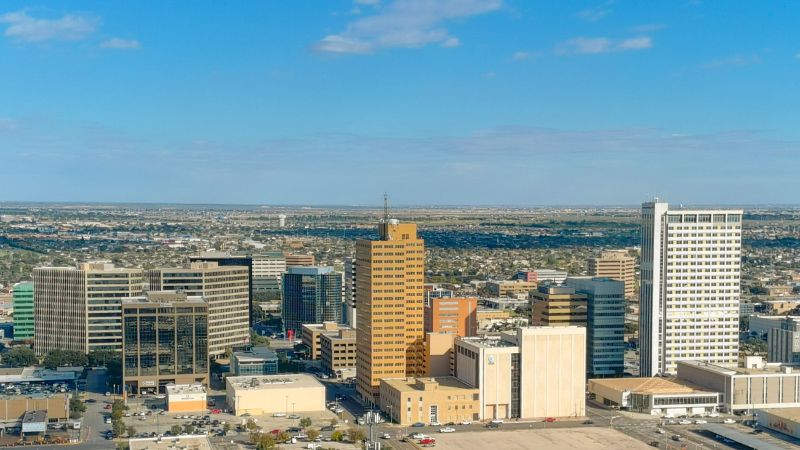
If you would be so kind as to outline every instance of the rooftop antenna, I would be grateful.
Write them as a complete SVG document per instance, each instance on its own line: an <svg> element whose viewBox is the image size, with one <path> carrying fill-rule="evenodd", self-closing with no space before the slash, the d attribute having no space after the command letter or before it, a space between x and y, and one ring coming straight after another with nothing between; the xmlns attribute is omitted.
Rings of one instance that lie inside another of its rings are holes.
<svg viewBox="0 0 800 450"><path fill-rule="evenodd" d="M383 198L384 196L384 222L388 224L389 216L388 197L388 193L384 193Z"/></svg>

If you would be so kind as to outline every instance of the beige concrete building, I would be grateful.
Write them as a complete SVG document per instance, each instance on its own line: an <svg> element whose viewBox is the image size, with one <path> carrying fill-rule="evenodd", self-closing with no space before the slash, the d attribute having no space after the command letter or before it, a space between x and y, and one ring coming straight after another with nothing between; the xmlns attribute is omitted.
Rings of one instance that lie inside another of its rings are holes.
<svg viewBox="0 0 800 450"><path fill-rule="evenodd" d="M449 333L437 333L427 332L425 340L425 376L430 377L436 377L449 376L453 374L453 351L456 335Z"/></svg>
<svg viewBox="0 0 800 450"><path fill-rule="evenodd" d="M424 308L425 332L445 333L454 334L462 337L475 336L477 333L477 303L478 299L475 297L434 297L427 300Z"/></svg>
<svg viewBox="0 0 800 450"><path fill-rule="evenodd" d="M479 390L464 383L454 377L439 377L435 378L416 378L382 379L380 386L380 409L391 417L391 422L406 426L419 422L427 424L469 421L475 421L479 420L480 403L479 398Z"/></svg>
<svg viewBox="0 0 800 450"><path fill-rule="evenodd" d="M585 415L585 403L586 331L584 327L564 326L560 327L527 327L503 334L497 338L464 338L455 340L454 357L454 373L458 379L479 389L481 402L480 419L497 419L551 417L576 417Z"/></svg>
<svg viewBox="0 0 800 450"><path fill-rule="evenodd" d="M320 341L321 365L327 373L338 378L346 378L354 375L356 366L356 330L348 328L343 328L338 330L337 334L321 334Z"/></svg>
<svg viewBox="0 0 800 450"><path fill-rule="evenodd" d="M257 415L280 413L290 414L294 412L318 412L325 411L325 387L312 376L303 374L284 374L286 375L226 377L226 401L236 417L246 413Z"/></svg>
<svg viewBox="0 0 800 450"><path fill-rule="evenodd" d="M308 266L315 266L315 259L313 255L307 254L285 254L285 267Z"/></svg>
<svg viewBox="0 0 800 450"><path fill-rule="evenodd" d="M43 397L39 397L35 398L26 396L0 397L0 421L11 427L16 422L21 422L22 418L26 411L42 410L47 411L47 420L56 419L60 421L64 421L68 419L69 403L70 394L67 393L63 394L55 394Z"/></svg>
<svg viewBox="0 0 800 450"><path fill-rule="evenodd" d="M722 394L722 411L729 412L768 408L800 408L800 371L788 366L764 363L761 357L746 357L745 366L733 369L697 361L679 361L677 366L678 378L691 383Z"/></svg>
<svg viewBox="0 0 800 450"><path fill-rule="evenodd" d="M538 283L535 281L511 280L504 280L500 281L490 281L486 282L485 286L488 296L495 297L527 298L528 294L537 288Z"/></svg>
<svg viewBox="0 0 800 450"><path fill-rule="evenodd" d="M755 411L756 419L759 426L782 433L800 440L800 408L782 408L780 409L765 409Z"/></svg>
<svg viewBox="0 0 800 450"><path fill-rule="evenodd" d="M207 406L207 395L205 387L201 384L191 384L189 385L170 385L166 386L166 400L168 412L200 412L205 413Z"/></svg>
<svg viewBox="0 0 800 450"><path fill-rule="evenodd" d="M635 287L635 258L629 255L626 250L612 250L602 252L599 257L589 258L587 262L587 269L588 275L595 277L609 278L624 282L626 299L634 299L636 294Z"/></svg>
<svg viewBox="0 0 800 450"><path fill-rule="evenodd" d="M697 387L685 382L675 379L657 377L645 378L614 378L592 379L588 381L588 392L595 401L604 405L652 415L671 417L677 417L681 415L706 415L717 411L720 398L720 393Z"/></svg>
<svg viewBox="0 0 800 450"><path fill-rule="evenodd" d="M321 358L321 337L324 335L338 335L340 330L353 330L352 328L332 322L325 322L317 324L303 324L301 327L301 339L303 344L309 348L309 359L317 360Z"/></svg>
<svg viewBox="0 0 800 450"><path fill-rule="evenodd" d="M375 241L361 239L356 242L357 366L357 392L365 400L377 405L381 378L401 378L424 375L424 330L423 305L424 261L425 253L423 240L417 237L416 224L400 224L397 220L385 218L379 226L380 239Z"/></svg>
<svg viewBox="0 0 800 450"><path fill-rule="evenodd" d="M150 291L171 291L180 290L191 296L202 296L208 304L209 326L209 353L214 358L219 358L228 350L247 344L250 340L249 321L249 268L245 266L220 266L214 262L194 262L187 268L156 269L148 271Z"/></svg>
<svg viewBox="0 0 800 450"><path fill-rule="evenodd" d="M34 347L38 355L55 349L72 350L88 353L93 350L122 350L121 299L142 296L143 270L116 268L113 264L102 262L80 263L75 267L53 267L35 268L33 272L34 289Z"/></svg>
<svg viewBox="0 0 800 450"><path fill-rule="evenodd" d="M531 325L536 326L587 326L587 295L582 293L576 293L575 287L549 285L543 284L529 294L532 302Z"/></svg>

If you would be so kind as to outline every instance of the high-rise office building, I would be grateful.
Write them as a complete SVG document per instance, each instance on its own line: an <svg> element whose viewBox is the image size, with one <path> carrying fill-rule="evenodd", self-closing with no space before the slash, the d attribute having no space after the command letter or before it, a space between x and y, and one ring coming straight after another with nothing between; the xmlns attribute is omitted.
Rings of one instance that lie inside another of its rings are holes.
<svg viewBox="0 0 800 450"><path fill-rule="evenodd" d="M427 300L424 308L425 332L453 334L462 337L473 336L477 334L477 297L434 297Z"/></svg>
<svg viewBox="0 0 800 450"><path fill-rule="evenodd" d="M286 271L286 260L282 252L265 252L252 256L252 270L253 282L252 291L253 302L258 303L279 298L281 290L281 282L282 276Z"/></svg>
<svg viewBox="0 0 800 450"><path fill-rule="evenodd" d="M287 273L283 275L282 316L284 329L287 334L291 331L296 337L302 334L301 324L314 324L326 322L341 323L342 278L340 273L334 271L333 267L289 267Z"/></svg>
<svg viewBox="0 0 800 450"><path fill-rule="evenodd" d="M345 289L344 300L344 308L345 310L344 321L349 327L356 328L356 275L357 271L355 258L346 258L344 265L344 285Z"/></svg>
<svg viewBox="0 0 800 450"><path fill-rule="evenodd" d="M14 285L12 298L14 315L13 320L14 340L21 341L34 340L34 287L32 282L22 282Z"/></svg>
<svg viewBox="0 0 800 450"><path fill-rule="evenodd" d="M742 210L710 210L670 209L669 204L657 201L642 204L642 239L640 297L640 369L642 377L676 372L677 360L697 360L724 366L736 367L738 359L739 335L740 263L741 254Z"/></svg>
<svg viewBox="0 0 800 450"><path fill-rule="evenodd" d="M254 323L255 316L254 314L255 308L253 302L253 257L245 255L233 255L222 252L207 252L194 256L190 256L190 262L215 262L219 267L228 266L242 266L248 268L248 311L250 323Z"/></svg>
<svg viewBox="0 0 800 450"><path fill-rule="evenodd" d="M221 357L227 349L233 350L248 343L250 339L249 324L249 268L242 266L220 266L215 262L193 262L189 268L156 269L148 271L150 291L181 291L190 296L201 296L208 303L209 341L209 352L212 357Z"/></svg>
<svg viewBox="0 0 800 450"><path fill-rule="evenodd" d="M621 377L624 372L624 353L625 349L624 334L624 327L626 306L625 301L625 282L608 278L576 277L570 277L565 280L565 285L574 289L576 293L585 295L587 303L587 335L586 339L587 375L593 378L608 377Z"/></svg>
<svg viewBox="0 0 800 450"><path fill-rule="evenodd" d="M78 264L76 268L66 267L51 267L35 268L33 272L34 292L34 348L39 355L55 349L80 351L86 353L95 350L122 350L121 304L123 299L141 296L143 291L143 272L139 269L116 268L113 264L100 262Z"/></svg>
<svg viewBox="0 0 800 450"><path fill-rule="evenodd" d="M285 258L287 269L288 267L303 266L314 266L315 262L314 256L309 254L285 254Z"/></svg>
<svg viewBox="0 0 800 450"><path fill-rule="evenodd" d="M123 343L123 382L126 392L136 394L165 392L168 384L186 384L201 383L208 386L209 376L208 327L208 304L200 297L189 297L183 292L151 292L143 297L126 299L122 301Z"/></svg>
<svg viewBox="0 0 800 450"><path fill-rule="evenodd" d="M587 300L585 294L577 293L574 288L545 283L538 286L537 290L530 292L531 305L531 324L535 326L585 326L587 318Z"/></svg>
<svg viewBox="0 0 800 450"><path fill-rule="evenodd" d="M781 318L775 321L774 327L770 328L768 332L768 362L774 362L792 364L800 363L800 318L791 316ZM15 311L15 321L16 319L16 309Z"/></svg>
<svg viewBox="0 0 800 450"><path fill-rule="evenodd" d="M357 288L356 292L357 364L357 392L366 401L377 405L381 378L388 378L424 376L424 354L423 303L424 263L425 253L423 240L417 237L416 224L400 224L396 219L385 218L379 226L380 235L379 240L360 239L356 242Z"/></svg>
<svg viewBox="0 0 800 450"><path fill-rule="evenodd" d="M587 271L590 276L609 278L624 282L625 290L625 297L629 299L633 299L635 295L634 287L635 267L635 258L629 255L627 251L623 250L603 251L599 257L589 258L587 262Z"/></svg>

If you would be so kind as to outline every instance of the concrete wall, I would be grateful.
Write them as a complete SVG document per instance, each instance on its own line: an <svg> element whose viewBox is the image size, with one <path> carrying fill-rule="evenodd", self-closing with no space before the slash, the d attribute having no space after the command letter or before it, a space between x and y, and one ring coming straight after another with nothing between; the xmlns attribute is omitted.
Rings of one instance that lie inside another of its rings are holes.
<svg viewBox="0 0 800 450"><path fill-rule="evenodd" d="M317 412L325 410L325 386L313 387L296 387L261 389L234 389L229 383L226 390L226 402L234 410L234 414L238 416L247 413L257 415L279 413L291 413L294 405L294 412Z"/></svg>

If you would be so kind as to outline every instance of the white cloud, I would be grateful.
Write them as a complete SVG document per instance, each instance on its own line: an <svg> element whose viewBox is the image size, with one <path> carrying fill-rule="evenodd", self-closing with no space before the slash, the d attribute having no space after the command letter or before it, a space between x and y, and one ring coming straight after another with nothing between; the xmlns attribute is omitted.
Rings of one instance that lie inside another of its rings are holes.
<svg viewBox="0 0 800 450"><path fill-rule="evenodd" d="M343 32L326 36L314 45L315 51L330 53L367 53L389 48L417 48L432 44L438 44L444 47L453 47L459 44L458 38L451 35L444 25L450 20L461 19L494 11L502 7L502 0L396 0L378 9L375 14L355 20L349 23Z"/></svg>
<svg viewBox="0 0 800 450"><path fill-rule="evenodd" d="M556 53L563 54L598 54L616 52L642 50L651 48L653 46L651 37L639 37L623 39L614 39L603 37L577 37L569 40L556 47Z"/></svg>
<svg viewBox="0 0 800 450"><path fill-rule="evenodd" d="M140 49L140 44L138 40L118 38L117 37L106 40L99 45L103 48L113 49L130 50Z"/></svg>
<svg viewBox="0 0 800 450"><path fill-rule="evenodd" d="M530 52L526 51L517 51L512 55L512 59L516 61L521 61L529 59L534 55Z"/></svg>
<svg viewBox="0 0 800 450"><path fill-rule="evenodd" d="M757 55L739 55L728 58L724 58L711 61L703 65L704 68L709 69L713 69L725 67L742 67L761 63L761 58Z"/></svg>
<svg viewBox="0 0 800 450"><path fill-rule="evenodd" d="M577 15L580 18L587 21L594 22L598 21L602 19L611 12L611 7L615 1L611 0L605 2L599 6L591 8L587 8L578 12Z"/></svg>
<svg viewBox="0 0 800 450"><path fill-rule="evenodd" d="M96 30L100 22L98 17L67 14L57 19L44 19L32 17L26 11L18 11L0 15L0 24L7 25L3 35L15 40L26 42L42 42L52 40L78 40L86 37Z"/></svg>

